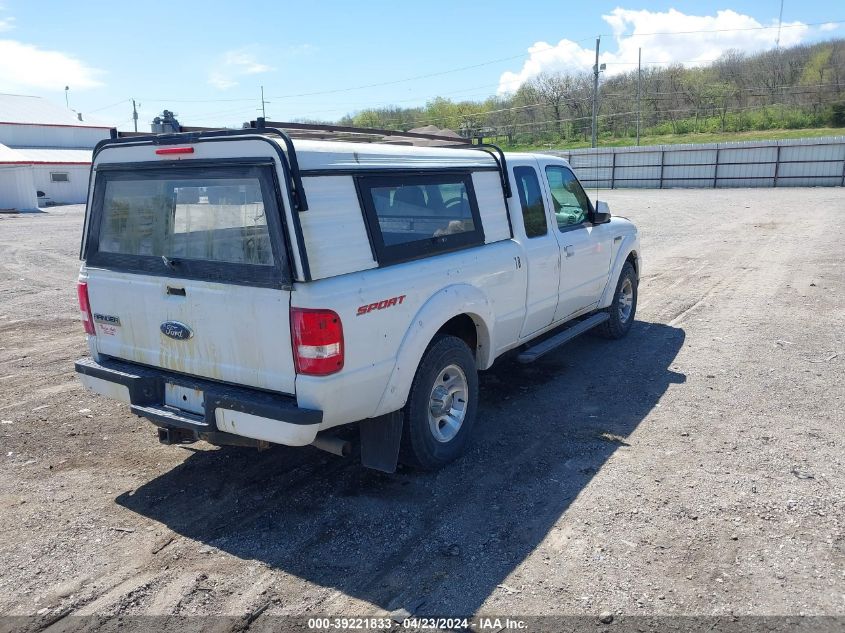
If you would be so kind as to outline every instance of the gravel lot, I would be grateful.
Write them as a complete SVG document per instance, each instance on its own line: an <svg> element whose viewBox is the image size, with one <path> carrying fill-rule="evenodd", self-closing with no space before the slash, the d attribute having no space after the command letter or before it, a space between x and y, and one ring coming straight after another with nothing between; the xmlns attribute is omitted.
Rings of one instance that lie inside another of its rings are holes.
<svg viewBox="0 0 845 633"><path fill-rule="evenodd" d="M171 448L158 445L152 425L130 414L128 408L82 391L71 364L85 352L74 288L83 209L63 206L42 214L0 215L0 603L2 614L38 614L45 624L64 615L203 614L288 614L377 615L401 608L421 614L670 614L845 614L845 472L842 447L845 442L845 190L839 189L612 191L604 195L615 211L640 225L645 260L637 322L628 338L614 343L587 336L526 367L506 360L482 377L482 403L473 448L466 457L437 474L380 474L314 449L219 449L202 444Z"/></svg>

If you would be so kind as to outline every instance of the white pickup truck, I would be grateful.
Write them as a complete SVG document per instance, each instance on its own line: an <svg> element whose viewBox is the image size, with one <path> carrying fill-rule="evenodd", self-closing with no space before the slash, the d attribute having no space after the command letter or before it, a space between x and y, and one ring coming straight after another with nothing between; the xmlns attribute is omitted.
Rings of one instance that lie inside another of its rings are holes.
<svg viewBox="0 0 845 633"><path fill-rule="evenodd" d="M351 444L336 436L337 426L358 423L361 460L366 466L392 472L399 460L418 468L435 469L458 457L467 445L478 413L478 373L511 349L526 363L590 328L611 339L626 335L634 320L641 260L638 232L629 220L611 216L605 202L593 205L565 160L545 154L504 154L492 145L460 149L293 139L259 120L250 129L122 138L115 133L95 149L82 245L78 297L90 354L75 363L83 385L98 393L130 404L132 412L156 424L163 444L208 441L215 444L314 446L345 454Z"/></svg>

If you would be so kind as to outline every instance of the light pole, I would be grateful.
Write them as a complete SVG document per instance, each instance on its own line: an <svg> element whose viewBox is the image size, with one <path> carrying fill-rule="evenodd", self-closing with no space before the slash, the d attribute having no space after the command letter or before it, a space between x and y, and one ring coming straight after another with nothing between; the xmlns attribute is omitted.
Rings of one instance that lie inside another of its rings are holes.
<svg viewBox="0 0 845 633"><path fill-rule="evenodd" d="M640 146L640 132L641 110L641 46L638 52L638 67L637 90L637 109L636 132L636 145Z"/></svg>
<svg viewBox="0 0 845 633"><path fill-rule="evenodd" d="M593 67L594 77L592 103L592 131L591 148L597 147L597 127L598 105L598 89L599 73L606 68L605 64L599 65L600 36L596 39L595 59L595 63Z"/></svg>

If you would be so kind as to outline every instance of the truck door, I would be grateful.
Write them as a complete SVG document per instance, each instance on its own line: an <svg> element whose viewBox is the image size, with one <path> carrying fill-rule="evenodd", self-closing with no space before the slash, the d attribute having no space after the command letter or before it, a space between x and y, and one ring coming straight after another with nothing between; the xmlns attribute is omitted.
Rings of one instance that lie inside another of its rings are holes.
<svg viewBox="0 0 845 633"><path fill-rule="evenodd" d="M547 209L537 169L538 165L535 160L533 165L514 166L512 170L512 188L519 194L510 200L512 218L522 218L522 222L514 222L515 238L524 247L525 261L521 264L527 267L526 314L520 334L520 338L526 337L552 323L558 302L560 271L560 248L552 227L550 231Z"/></svg>
<svg viewBox="0 0 845 633"><path fill-rule="evenodd" d="M558 301L554 321L562 321L576 314L590 309L596 305L607 282L611 260L612 238L608 224L592 225L592 206L580 183L569 168L558 164L545 164L544 169L548 200L553 210L557 226L556 232L561 252L561 271Z"/></svg>

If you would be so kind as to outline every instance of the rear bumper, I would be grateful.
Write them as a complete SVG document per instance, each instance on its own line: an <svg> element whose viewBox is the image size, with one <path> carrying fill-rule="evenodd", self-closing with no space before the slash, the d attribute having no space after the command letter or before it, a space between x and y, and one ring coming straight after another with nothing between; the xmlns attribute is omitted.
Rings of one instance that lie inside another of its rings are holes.
<svg viewBox="0 0 845 633"><path fill-rule="evenodd" d="M146 418L158 426L192 432L200 439L211 434L222 433L293 446L309 445L315 438L323 419L322 411L298 407L295 398L186 376L113 359L102 359L99 363L90 358L82 358L74 364L84 386L99 394L128 403L133 413ZM165 402L165 384L176 385L202 393L201 412L188 412Z"/></svg>

